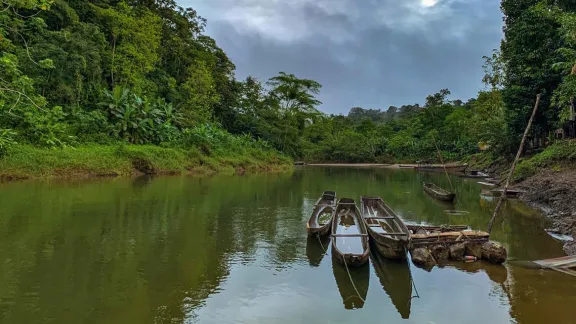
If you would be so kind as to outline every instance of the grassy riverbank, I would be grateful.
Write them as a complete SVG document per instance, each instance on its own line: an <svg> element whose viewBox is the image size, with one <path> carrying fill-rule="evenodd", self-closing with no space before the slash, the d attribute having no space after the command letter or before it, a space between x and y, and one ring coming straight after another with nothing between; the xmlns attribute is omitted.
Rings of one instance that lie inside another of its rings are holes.
<svg viewBox="0 0 576 324"><path fill-rule="evenodd" d="M6 155L0 159L0 179L5 180L37 178L61 178L84 177L117 176L126 176L143 173L152 174L221 173L228 173L289 170L293 163L291 159L274 151L250 150L243 152L225 154L216 152L206 154L195 148L186 150L178 148L166 148L150 145L89 145L77 147L68 147L60 149L47 149L21 145L15 145L10 147Z"/></svg>

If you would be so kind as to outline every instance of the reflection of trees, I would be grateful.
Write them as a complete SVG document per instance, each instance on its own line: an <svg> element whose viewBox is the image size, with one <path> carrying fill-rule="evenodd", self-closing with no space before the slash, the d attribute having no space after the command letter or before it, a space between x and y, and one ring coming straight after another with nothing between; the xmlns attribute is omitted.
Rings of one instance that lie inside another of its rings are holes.
<svg viewBox="0 0 576 324"><path fill-rule="evenodd" d="M290 175L264 175L244 177L184 178L158 178L151 181L142 179L80 182L64 184L18 184L2 187L0 193L6 199L1 208L0 223L7 232L0 239L0 258L11 261L0 264L2 291L0 297L15 301L10 307L0 310L5 320L26 323L43 322L47 317L62 322L145 322L154 317L158 322L171 321L180 322L227 277L231 257L235 254L254 250L258 240L271 240L271 245L282 246L281 238L296 237L297 220L292 227L280 224L289 214L284 210L291 204L278 188L290 179ZM294 244L284 253L277 253L286 260L295 259ZM299 244L304 251L304 241Z"/></svg>
<svg viewBox="0 0 576 324"><path fill-rule="evenodd" d="M335 190L339 196L358 199L360 195L379 195L405 219L436 224L470 224L474 228L485 229L492 209L480 206L480 187L473 181L453 178L460 205L455 208L471 212L463 216L448 216L442 210L447 209L424 195L421 182L431 180L442 186L449 186L444 174L422 174L408 170L317 168L306 168L293 174L267 174L244 176L170 177L39 183L33 182L14 183L0 187L0 230L0 298L6 302L0 306L0 321L38 324L52 318L54 322L104 322L109 323L148 322L153 317L158 322L183 322L228 277L232 263L255 263L259 266L283 269L306 257L306 239L305 224L313 203L324 190ZM530 296L536 296L541 303L561 314L567 315L568 302L574 304L573 291L575 284L561 274L513 268L505 284L510 296L513 316L520 320L537 316L530 306ZM561 246L542 231L544 219L509 201L493 233L493 238L504 243L512 257L528 260L557 256L561 251ZM498 284L498 276L484 271ZM546 310L538 306L540 313L551 314Z"/></svg>

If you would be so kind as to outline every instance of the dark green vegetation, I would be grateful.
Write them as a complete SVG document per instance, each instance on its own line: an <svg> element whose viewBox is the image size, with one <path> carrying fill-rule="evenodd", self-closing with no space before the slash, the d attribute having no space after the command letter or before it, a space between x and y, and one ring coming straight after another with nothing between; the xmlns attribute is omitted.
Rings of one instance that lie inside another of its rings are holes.
<svg viewBox="0 0 576 324"><path fill-rule="evenodd" d="M534 139L546 137L570 118L570 105L576 92L576 75L570 74L576 61L576 6L570 1L502 0L502 9L505 16L505 39L500 50L485 58L485 90L466 102L448 99L450 92L447 88L427 97L423 107L417 104L391 107L387 110L352 108L348 116L329 116L318 111L320 83L282 72L264 82L251 77L238 81L234 75L235 66L213 39L203 34L206 21L192 9L181 8L172 0L91 1L9 0L0 4L0 156L4 167L18 174L44 174L50 169L126 174L127 165L147 165L142 169L175 172L208 164L211 169L261 167L269 163L287 165L291 158L310 161L369 162L413 161L417 159L438 159L437 148L446 160L460 160L474 153L485 144L490 146L489 156L500 156L515 151L537 92L543 93L543 101L532 134ZM97 152L118 152L119 147L130 152L143 152L136 158L117 153L101 154ZM89 150L101 158L86 158Z"/></svg>
<svg viewBox="0 0 576 324"><path fill-rule="evenodd" d="M477 229L484 229L496 203L480 196L481 186L469 179L452 178L458 198L457 209L470 212L460 216L448 215L443 210L452 209L422 192L423 180L449 186L444 174L423 174L408 170L398 170L309 167L289 173L202 177L145 177L34 182L16 182L0 186L0 288L0 323L52 324L199 323L357 323L359 316L371 323L405 323L402 317L408 314L414 323L567 323L574 315L576 278L553 271L546 272L518 267L513 264L495 266L485 262L451 263L430 272L410 266L420 298L408 303L410 283L406 284L387 262L379 268L372 262L362 269L351 271L357 289L365 294L366 302L360 304L345 268L334 263L316 238L307 242L304 226L315 201L325 188L333 188L340 196L381 195L404 220L436 224L470 224ZM508 201L504 207L507 216L497 220L492 236L507 247L510 257L520 261L541 259L561 255L563 246L542 230L549 227L544 217L515 201ZM352 302L364 308L353 311L345 310Z"/></svg>
<svg viewBox="0 0 576 324"><path fill-rule="evenodd" d="M565 142L559 142L548 147L543 151L519 163L515 172L516 180L522 180L535 174L540 169L549 168L555 171L560 171L566 168L573 168L576 161L576 141L567 141Z"/></svg>

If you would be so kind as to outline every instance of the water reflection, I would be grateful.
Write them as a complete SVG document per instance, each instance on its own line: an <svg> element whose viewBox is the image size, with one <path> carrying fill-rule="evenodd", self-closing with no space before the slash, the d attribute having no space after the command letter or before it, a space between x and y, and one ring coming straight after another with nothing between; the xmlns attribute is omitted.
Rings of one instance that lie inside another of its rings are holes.
<svg viewBox="0 0 576 324"><path fill-rule="evenodd" d="M422 182L427 181L449 188L445 175L420 174L406 170L386 170L343 168L304 168L292 174L275 174L204 177L147 177L128 179L102 179L86 181L22 182L0 185L0 323L277 323L352 322L361 317L374 322L401 323L404 317L415 323L507 323L570 323L576 303L576 279L560 273L525 268L511 264L499 267L480 262L451 264L425 272L412 266L412 274L421 298L405 302L409 297L405 266L375 259L372 265L350 270L359 294L353 288L345 268L325 256L318 240L307 239L305 225L318 195L328 188L336 190L340 196L357 197L364 195L380 196L402 217L409 221L439 225L469 224L475 229L485 229L496 202L480 199L481 186L469 179L451 178L459 201L453 209L466 210L467 214L456 216L445 214L446 208L423 193ZM532 260L561 256L563 244L546 234L547 220L517 201L506 201L491 238L504 244L512 259ZM327 237L321 242L325 249L330 245Z"/></svg>
<svg viewBox="0 0 576 324"><path fill-rule="evenodd" d="M403 319L408 319L410 316L412 297L412 277L411 279L409 260L389 260L385 259L377 253L372 252L370 257L376 274L384 290L389 297L396 309Z"/></svg>
<svg viewBox="0 0 576 324"><path fill-rule="evenodd" d="M359 309L364 307L368 291L370 275L369 266L366 264L356 268L346 267L338 262L332 253L332 268L335 280L345 309Z"/></svg>
<svg viewBox="0 0 576 324"><path fill-rule="evenodd" d="M318 267L325 256L327 250L330 245L330 235L322 236L313 235L307 237L306 251L306 255L308 259L310 265L314 267Z"/></svg>

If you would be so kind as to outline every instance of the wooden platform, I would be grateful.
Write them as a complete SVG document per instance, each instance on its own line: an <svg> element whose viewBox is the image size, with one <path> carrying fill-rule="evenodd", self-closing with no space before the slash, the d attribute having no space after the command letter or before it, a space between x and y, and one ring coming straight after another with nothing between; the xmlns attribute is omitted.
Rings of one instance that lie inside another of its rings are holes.
<svg viewBox="0 0 576 324"><path fill-rule="evenodd" d="M574 276L576 276L576 256L565 256L567 257L562 257L535 261L533 262L545 268L553 269L554 270Z"/></svg>

